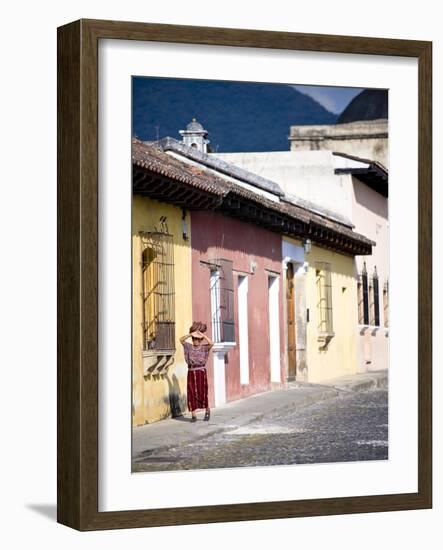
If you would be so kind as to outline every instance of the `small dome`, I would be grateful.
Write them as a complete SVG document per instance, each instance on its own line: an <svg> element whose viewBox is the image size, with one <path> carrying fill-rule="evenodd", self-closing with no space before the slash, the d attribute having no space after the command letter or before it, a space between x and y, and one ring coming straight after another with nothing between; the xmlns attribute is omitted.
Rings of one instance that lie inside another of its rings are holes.
<svg viewBox="0 0 443 550"><path fill-rule="evenodd" d="M365 89L353 99L338 118L337 123L346 123L360 121L367 121L379 119L388 119L388 91L380 89Z"/></svg>
<svg viewBox="0 0 443 550"><path fill-rule="evenodd" d="M193 118L191 122L187 125L186 129L187 131L196 132L206 132L206 131L200 123L194 118Z"/></svg>

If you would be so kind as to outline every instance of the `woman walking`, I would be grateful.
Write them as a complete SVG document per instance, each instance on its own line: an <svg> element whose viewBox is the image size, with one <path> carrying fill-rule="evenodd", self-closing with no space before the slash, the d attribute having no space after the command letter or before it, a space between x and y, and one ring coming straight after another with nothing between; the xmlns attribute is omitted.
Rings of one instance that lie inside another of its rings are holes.
<svg viewBox="0 0 443 550"><path fill-rule="evenodd" d="M210 410L208 402L208 386L206 368L206 363L213 344L212 340L204 334L207 328L206 324L199 322L194 322L189 331L189 334L183 336L180 340L184 348L185 360L188 366L187 383L187 398L188 408L192 415L191 422L197 422L196 409L206 409L204 420L209 422L210 416ZM186 341L192 337L192 344Z"/></svg>

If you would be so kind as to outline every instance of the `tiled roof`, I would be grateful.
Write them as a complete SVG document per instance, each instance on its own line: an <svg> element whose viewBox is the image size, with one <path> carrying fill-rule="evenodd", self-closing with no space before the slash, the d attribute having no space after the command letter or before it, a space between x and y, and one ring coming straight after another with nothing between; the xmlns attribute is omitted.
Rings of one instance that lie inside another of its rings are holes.
<svg viewBox="0 0 443 550"><path fill-rule="evenodd" d="M257 193L251 191L239 185L216 176L208 170L182 161L157 148L157 143L147 144L134 138L133 143L133 164L139 167L145 168L154 172L174 179L202 190L221 196L226 196L231 193L255 203L264 205L270 209L286 214L290 212L294 215L297 214L298 218L309 223L310 215L304 209L288 203L273 201Z"/></svg>
<svg viewBox="0 0 443 550"><path fill-rule="evenodd" d="M204 153L195 148L190 147L179 141L171 137L167 137L157 142L153 143L165 151L172 151L184 156L189 159L197 162L221 173L258 188L278 196L283 196L284 192L277 183L250 172L242 168L206 153Z"/></svg>
<svg viewBox="0 0 443 550"><path fill-rule="evenodd" d="M303 209L307 210L314 214L317 214L322 217L338 223L338 224L346 226L351 229L355 227L349 219L342 215L336 212L334 212L322 206L313 203L301 197L286 193L282 200L291 204L298 206Z"/></svg>
<svg viewBox="0 0 443 550"><path fill-rule="evenodd" d="M132 161L134 165L146 169L189 185L198 189L222 196L228 192L229 186L227 182L221 178L209 173L205 169L185 163L169 155L154 145L149 145L137 139L133 139L132 146Z"/></svg>
<svg viewBox="0 0 443 550"><path fill-rule="evenodd" d="M245 202L252 208L257 208L261 212L266 211L271 215L276 215L293 222L302 222L303 227L318 228L350 240L354 245L367 249L376 243L353 231L349 226L300 206L283 198L277 201L268 199L261 194L249 190L240 185L217 176L212 171L176 158L158 148L158 142L149 145L134 138L133 143L132 158L134 166L164 177L192 188L219 198L218 205L223 206L230 202L239 200ZM134 184L134 193L138 192L138 184ZM167 198L171 201L175 200Z"/></svg>

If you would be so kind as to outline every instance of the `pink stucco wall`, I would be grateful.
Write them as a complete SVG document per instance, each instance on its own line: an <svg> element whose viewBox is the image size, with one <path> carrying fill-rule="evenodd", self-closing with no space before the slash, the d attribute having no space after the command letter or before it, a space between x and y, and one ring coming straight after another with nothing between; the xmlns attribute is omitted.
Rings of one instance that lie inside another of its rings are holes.
<svg viewBox="0 0 443 550"><path fill-rule="evenodd" d="M211 336L210 270L205 263L218 258L224 258L233 261L234 277L234 289L235 331L237 346L228 353L226 359L226 396L229 401L270 389L270 351L269 330L270 322L280 322L281 381L285 377L284 358L284 349L282 280L279 286L280 290L279 301L280 320L269 319L269 299L268 282L269 272L281 274L281 236L260 227L213 212L191 212L192 281L193 319L205 322L208 326L208 332ZM240 354L238 338L238 272L248 275L248 318L249 340L249 384L244 385L240 384ZM208 377L210 405L214 403L213 357L208 361ZM255 273L251 274L251 261L256 263Z"/></svg>
<svg viewBox="0 0 443 550"><path fill-rule="evenodd" d="M359 327L359 346L358 351L359 371L363 372L388 368L389 356L389 329L384 327L383 302L383 285L389 278L389 232L388 209L388 199L367 186L356 178L352 178L353 186L352 220L355 225L355 230L377 243L370 256L356 256L356 274L361 274L364 261L369 275L372 276L375 265L378 273L380 294L379 306L380 312L380 327Z"/></svg>

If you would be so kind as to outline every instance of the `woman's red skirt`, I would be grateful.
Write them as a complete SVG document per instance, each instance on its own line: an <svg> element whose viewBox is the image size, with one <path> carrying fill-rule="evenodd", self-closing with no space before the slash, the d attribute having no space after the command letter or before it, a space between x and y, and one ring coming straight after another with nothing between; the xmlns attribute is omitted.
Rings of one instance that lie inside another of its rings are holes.
<svg viewBox="0 0 443 550"><path fill-rule="evenodd" d="M206 369L188 369L187 378L187 402L189 411L193 411L197 409L208 408L208 386Z"/></svg>

